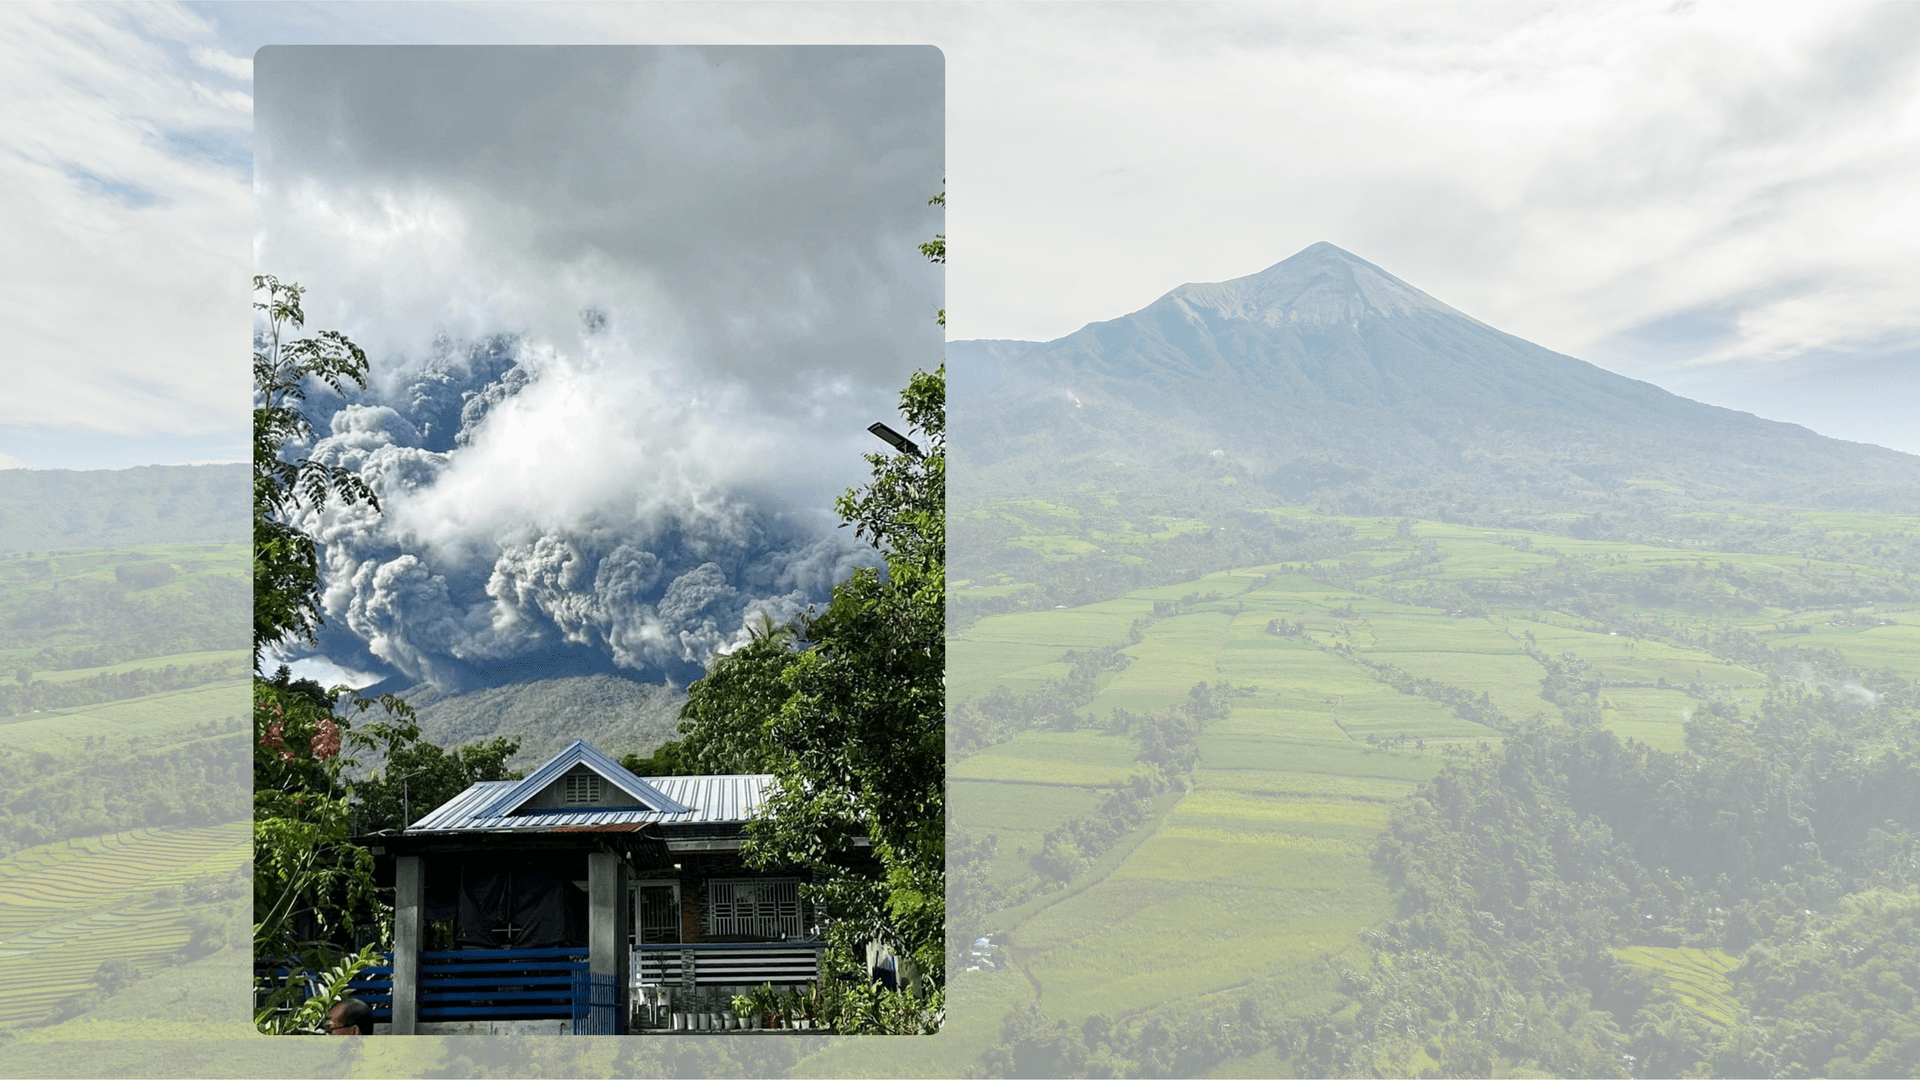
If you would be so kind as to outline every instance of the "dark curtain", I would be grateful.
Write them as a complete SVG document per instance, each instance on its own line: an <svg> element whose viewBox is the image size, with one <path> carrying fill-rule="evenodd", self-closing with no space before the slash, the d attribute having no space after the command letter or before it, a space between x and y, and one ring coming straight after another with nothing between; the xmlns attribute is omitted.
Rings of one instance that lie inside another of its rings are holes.
<svg viewBox="0 0 1920 1080"><path fill-rule="evenodd" d="M469 865L463 871L454 930L456 946L466 948L549 948L576 944L569 893L572 883L548 868L519 866L489 868Z"/></svg>

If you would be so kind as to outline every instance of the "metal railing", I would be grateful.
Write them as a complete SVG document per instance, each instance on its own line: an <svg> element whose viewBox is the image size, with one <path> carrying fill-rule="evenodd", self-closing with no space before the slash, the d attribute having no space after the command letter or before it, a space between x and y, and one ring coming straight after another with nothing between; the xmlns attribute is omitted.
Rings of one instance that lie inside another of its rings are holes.
<svg viewBox="0 0 1920 1080"><path fill-rule="evenodd" d="M677 986L756 985L770 983L777 985L798 985L819 980L819 955L826 947L824 942L642 944L633 950L631 969L637 984Z"/></svg>

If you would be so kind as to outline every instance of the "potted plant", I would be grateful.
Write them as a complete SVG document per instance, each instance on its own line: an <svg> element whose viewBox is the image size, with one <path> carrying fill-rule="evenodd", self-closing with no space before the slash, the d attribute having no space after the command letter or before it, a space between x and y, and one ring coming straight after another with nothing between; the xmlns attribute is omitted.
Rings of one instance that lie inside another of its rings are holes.
<svg viewBox="0 0 1920 1080"><path fill-rule="evenodd" d="M777 1027L778 995L770 981L755 988L748 994L755 1021L755 1027L759 1028L764 1023L767 1028Z"/></svg>

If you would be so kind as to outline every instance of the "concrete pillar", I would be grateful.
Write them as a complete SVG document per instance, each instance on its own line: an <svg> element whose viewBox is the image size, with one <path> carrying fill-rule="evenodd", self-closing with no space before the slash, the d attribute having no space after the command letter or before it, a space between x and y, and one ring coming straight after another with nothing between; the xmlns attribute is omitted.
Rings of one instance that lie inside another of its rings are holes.
<svg viewBox="0 0 1920 1080"><path fill-rule="evenodd" d="M595 976L612 977L616 992L616 1021L624 1026L625 1004L628 991L629 928L626 863L613 853L599 852L588 855L589 941L589 970Z"/></svg>
<svg viewBox="0 0 1920 1080"><path fill-rule="evenodd" d="M418 1020L419 958L423 934L424 882L423 859L418 856L398 856L396 860L394 952L392 987L392 1035L411 1035L416 1033Z"/></svg>

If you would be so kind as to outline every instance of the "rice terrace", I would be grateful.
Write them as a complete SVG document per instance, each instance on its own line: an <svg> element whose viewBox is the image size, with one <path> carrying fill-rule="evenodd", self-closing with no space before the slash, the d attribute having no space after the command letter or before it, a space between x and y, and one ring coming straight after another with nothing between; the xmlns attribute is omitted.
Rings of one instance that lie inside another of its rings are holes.
<svg viewBox="0 0 1920 1080"><path fill-rule="evenodd" d="M68 1020L87 1016L130 987L225 947L235 935L252 852L244 778L247 651L240 616L246 605L245 549L241 544L176 542L97 550L15 551L0 563L0 778L0 1030L15 1049Z"/></svg>
<svg viewBox="0 0 1920 1080"><path fill-rule="evenodd" d="M1264 1011L1355 1035L1375 934L1406 910L1401 880L1376 856L1391 813L1450 762L1497 758L1503 738L1548 719L1603 728L1625 745L1678 754L1708 736L1695 718L1739 715L1798 681L1861 700L1874 692L1820 672L1880 668L1889 679L1920 680L1920 605L1826 601L1841 583L1856 592L1911 580L1874 553L1910 543L1920 521L1904 515L1793 513L1797 551L1760 553L1601 540L1430 520L1337 516L1293 507L1264 513L1303 532L1340 538L1338 553L1228 569L1081 605L1046 605L1040 588L1006 579L954 580L949 596L952 807L966 842L991 845L972 931L991 936L987 962L968 975L1005 1019L999 1038L1016 1040L1054 1024L1098 1051L1097 1033L1125 1034L1136 1047L1156 1028L1190 1038L1209 1028L1219 1040L1210 1075L1277 1075L1308 1046L1233 1048L1230 1027ZM1619 962L1697 1021L1723 1028L1743 1015L1730 976L1742 957L1703 944L1716 928L1687 912L1617 952ZM1089 849L1073 844L1130 783L1141 789L1158 730L1143 718L1184 709L1200 719L1188 770L1162 756L1172 786L1123 820L1134 827ZM1027 501L976 510L1058 565L1078 554L1058 537L1084 516ZM1151 554L1144 532L1086 531L1084 547ZM1443 1047L1432 1041L1386 1070L1411 1075L1440 1067ZM1181 521L1159 538L1209 531L1202 521Z"/></svg>
<svg viewBox="0 0 1920 1080"><path fill-rule="evenodd" d="M251 831L246 821L204 828L144 829L28 848L0 862L0 985L7 989L0 1001L0 1025L35 1019L80 987L87 987L103 963L120 959L148 969L160 967L190 942L189 911L180 906L189 889L232 879L251 857Z"/></svg>

